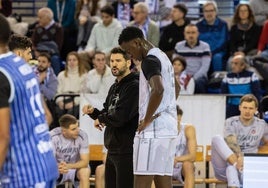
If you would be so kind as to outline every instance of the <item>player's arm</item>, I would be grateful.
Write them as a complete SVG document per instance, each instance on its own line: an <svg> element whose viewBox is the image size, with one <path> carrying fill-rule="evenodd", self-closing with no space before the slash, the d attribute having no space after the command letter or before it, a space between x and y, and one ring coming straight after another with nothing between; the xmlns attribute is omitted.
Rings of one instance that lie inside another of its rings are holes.
<svg viewBox="0 0 268 188"><path fill-rule="evenodd" d="M0 72L0 117L0 155L0 172L1 170L7 154L10 141L10 113L9 102L8 102L10 94L10 86L9 82L6 77L5 75Z"/></svg>
<svg viewBox="0 0 268 188"><path fill-rule="evenodd" d="M43 106L45 113L45 117L48 125L51 125L52 121L53 123L53 118L51 113L42 95L42 100Z"/></svg>
<svg viewBox="0 0 268 188"><path fill-rule="evenodd" d="M8 150L9 143L10 139L10 111L9 107L4 107L6 108L0 108L0 120L1 118L0 125L0 154L1 152L0 159L0 170L1 170L7 154Z"/></svg>
<svg viewBox="0 0 268 188"><path fill-rule="evenodd" d="M144 74L146 78L147 79L151 89L150 94L150 96L147 109L145 116L143 120L140 124L138 128L139 131L143 130L146 127L154 120L153 116L155 112L159 106L162 100L163 96L164 88L162 80L161 69L161 63L158 58L154 57L156 56L151 56L144 60L141 66Z"/></svg>
<svg viewBox="0 0 268 188"><path fill-rule="evenodd" d="M185 127L185 134L187 142L187 146L189 153L186 154L181 156L177 156L176 155L175 160L176 164L178 162L189 161L194 162L196 158L196 149L197 145L196 136L196 132L194 126L190 125L187 125L186 129Z"/></svg>
<svg viewBox="0 0 268 188"><path fill-rule="evenodd" d="M241 152L241 149L237 142L237 139L235 135L229 135L224 138L225 140L225 141L231 150L238 156L240 156Z"/></svg>
<svg viewBox="0 0 268 188"><path fill-rule="evenodd" d="M162 100L164 89L161 76L159 75L155 75L151 77L149 81L149 84L151 88L151 92L147 109L146 114L144 120L145 125L147 123L148 123L147 126L150 122L151 123L154 114L160 104Z"/></svg>
<svg viewBox="0 0 268 188"><path fill-rule="evenodd" d="M88 166L89 160L89 154L87 153L82 153L84 154L80 154L80 160L75 163L68 163L67 166L68 169L75 169L86 168Z"/></svg>

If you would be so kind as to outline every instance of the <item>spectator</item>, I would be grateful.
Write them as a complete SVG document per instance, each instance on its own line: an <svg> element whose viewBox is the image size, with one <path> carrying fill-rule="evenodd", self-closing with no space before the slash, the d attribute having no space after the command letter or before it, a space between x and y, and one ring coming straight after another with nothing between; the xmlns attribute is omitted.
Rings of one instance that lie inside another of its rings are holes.
<svg viewBox="0 0 268 188"><path fill-rule="evenodd" d="M95 51L99 51L103 52L108 56L112 48L117 46L118 44L117 40L122 29L122 25L121 24L118 20L114 18L114 10L112 6L108 5L107 5L101 8L101 14L102 22L95 24L93 28L85 50L86 51L88 52L90 57L94 56Z"/></svg>
<svg viewBox="0 0 268 188"><path fill-rule="evenodd" d="M41 93L42 93L45 99L50 101L53 100L57 91L58 81L56 76L53 70L50 65L51 65L51 60L49 54L45 53L40 53L37 58L38 60L38 64L35 71L37 74L38 75Z"/></svg>
<svg viewBox="0 0 268 188"><path fill-rule="evenodd" d="M176 56L172 61L172 63L174 70L175 77L180 86L180 95L191 94L195 93L194 92L195 86L194 79L189 75L185 72L186 66L187 68L187 63L184 57L180 56Z"/></svg>
<svg viewBox="0 0 268 188"><path fill-rule="evenodd" d="M268 59L268 21L266 21L263 27L260 37L258 45L258 50L257 55L261 55L261 57L264 57Z"/></svg>
<svg viewBox="0 0 268 188"><path fill-rule="evenodd" d="M115 18L117 18L121 23L123 27L126 27L129 23L129 22L133 20L133 17L131 13L132 13L134 5L135 4L138 2L134 0L117 0L112 3L115 13Z"/></svg>
<svg viewBox="0 0 268 188"><path fill-rule="evenodd" d="M57 90L57 95L60 94L79 94L80 92L81 86L83 82L84 84L86 77L86 72L82 63L81 62L77 52L70 52L67 56L67 63L64 71L61 71L58 76L58 82L59 82ZM62 114L68 113L72 114L77 118L79 118L79 107L80 101L79 97L75 97L74 102L71 97L63 98L64 97L60 97L56 99L57 108L57 113L59 118Z"/></svg>
<svg viewBox="0 0 268 188"><path fill-rule="evenodd" d="M264 23L268 18L268 0L249 0L249 4L253 11L253 13L256 19L256 24L260 26L264 25Z"/></svg>
<svg viewBox="0 0 268 188"><path fill-rule="evenodd" d="M215 1L207 1L207 2L203 4L203 8L204 18L196 24L198 28L199 32L199 39L209 44L211 50L212 58L210 70L212 72L217 71L221 71L225 70L226 65L225 61L226 61L227 50L228 34L228 27L226 22L218 17L217 15L218 11L217 5Z"/></svg>
<svg viewBox="0 0 268 188"><path fill-rule="evenodd" d="M38 13L38 23L34 29L32 37L33 45L34 49L38 51L48 52L51 56L51 65L56 75L61 71L61 65L60 52L62 47L63 41L63 30L61 26L53 20L53 13L51 9L46 7L42 7L44 8L39 9L37 15Z"/></svg>
<svg viewBox="0 0 268 188"><path fill-rule="evenodd" d="M175 5L174 5L172 9L171 14L172 23L164 27L160 39L159 44L159 48L166 53L169 58L172 59L172 55L174 52L174 50L176 43L181 41L184 40L184 30L185 26L189 24L190 22L187 18L186 20L186 15L188 10L186 6L184 4L180 3Z"/></svg>
<svg viewBox="0 0 268 188"><path fill-rule="evenodd" d="M229 42L230 46L230 56L231 56L228 61L227 67L227 71L231 70L230 69L230 63L233 56L238 55L249 56L256 55L257 51L257 47L261 31L260 27L256 25L254 16L252 11L249 5L247 4L239 4L236 8L235 15L234 13L233 20L233 24L230 31L230 38Z"/></svg>
<svg viewBox="0 0 268 188"><path fill-rule="evenodd" d="M193 77L195 82L195 93L206 93L207 91L207 84L208 80L207 76L211 60L210 52L210 48L208 44L205 42L198 40L199 33L198 30L197 26L193 24L188 24L185 28L184 32L185 40L177 43L175 47L175 52L173 56L175 58L178 54L179 55L183 56L186 60L187 64L186 71L185 69L186 73L187 74Z"/></svg>
<svg viewBox="0 0 268 188"><path fill-rule="evenodd" d="M59 120L60 127L58 127L50 131L54 153L58 164L58 170L60 174L57 180L57 184L61 184L67 181L71 181L75 186L76 184L75 180L79 180L79 188L88 188L89 186L90 169L88 164L89 162L89 156L88 139L87 135L84 131L79 128L79 123L77 119L73 116L68 114L64 114L66 115L61 116Z"/></svg>
<svg viewBox="0 0 268 188"><path fill-rule="evenodd" d="M257 153L259 145L264 137L264 135L268 133L268 127L264 120L262 120L254 116L256 114L258 107L258 101L253 95L249 94L243 96L240 101L239 105L240 115L236 116L230 118L225 121L224 132L224 138L218 135L213 137L211 145L212 146L211 155L211 161L214 169L215 177L220 180L227 181L228 187L233 187L237 188L241 187L243 180L243 153Z"/></svg>
<svg viewBox="0 0 268 188"><path fill-rule="evenodd" d="M140 3L136 3L134 6L133 12L132 12L134 20L129 23L130 26L135 26L141 29L142 30L145 37L145 38L155 46L158 46L160 35L160 30L158 26L154 21L149 18L149 10L148 5L144 2L138 2Z"/></svg>
<svg viewBox="0 0 268 188"><path fill-rule="evenodd" d="M115 81L115 77L113 76L110 68L106 63L106 58L105 53L96 51L93 57L93 61L94 69L90 70L87 75L86 85L86 89L88 93L96 94L99 97L105 98L107 96L109 89L114 82Z"/></svg>
<svg viewBox="0 0 268 188"><path fill-rule="evenodd" d="M76 19L78 23L78 28L77 45L80 51L84 50L90 35L93 27L97 21L97 20L92 17L91 18L91 13L90 0L80 0L77 2L76 13ZM94 0L93 2L95 2Z"/></svg>
<svg viewBox="0 0 268 188"><path fill-rule="evenodd" d="M235 55L231 62L231 72L228 73L224 78L221 85L221 93L225 94L242 95L248 94L252 93L258 100L259 101L261 97L261 91L259 79L255 73L247 70L247 61L245 57L241 55ZM237 96L233 96L235 97L228 97L226 109L226 118L228 118L232 116L239 115L239 101L241 97Z"/></svg>
<svg viewBox="0 0 268 188"><path fill-rule="evenodd" d="M72 51L76 51L77 49L76 43L77 35L77 26L75 18L76 0L63 0L65 1L57 0L47 0L47 7L51 9L53 13L54 17L54 20L62 26L64 34L63 43L62 48L60 54L61 54L61 58L64 62L65 61L68 53Z"/></svg>

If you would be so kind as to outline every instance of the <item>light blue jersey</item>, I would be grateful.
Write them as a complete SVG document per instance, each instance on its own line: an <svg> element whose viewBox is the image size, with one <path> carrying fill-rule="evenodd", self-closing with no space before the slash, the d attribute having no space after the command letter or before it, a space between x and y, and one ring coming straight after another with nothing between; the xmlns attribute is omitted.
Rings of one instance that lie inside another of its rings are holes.
<svg viewBox="0 0 268 188"><path fill-rule="evenodd" d="M39 84L31 67L20 58L10 52L5 54L0 55L0 70L8 79L10 86L10 93L9 102L11 123L10 124L10 142L7 155L0 175L2 179L2 186L5 188L26 188L33 187L37 184L43 184L46 182L50 182L54 180L58 177L58 171L56 161L53 155L52 146L48 129L48 126L45 119L44 110L42 105L41 96L39 88Z"/></svg>

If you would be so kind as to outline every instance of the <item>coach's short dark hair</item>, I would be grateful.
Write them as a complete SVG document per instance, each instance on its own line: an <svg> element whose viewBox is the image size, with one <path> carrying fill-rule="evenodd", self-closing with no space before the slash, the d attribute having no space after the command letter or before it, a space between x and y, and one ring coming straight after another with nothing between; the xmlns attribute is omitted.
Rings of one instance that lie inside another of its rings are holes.
<svg viewBox="0 0 268 188"><path fill-rule="evenodd" d="M131 59L128 53L123 49L119 47L116 47L112 49L110 53L113 54L122 54L124 58L124 59L128 60L132 60Z"/></svg>
<svg viewBox="0 0 268 188"><path fill-rule="evenodd" d="M68 129L71 124L76 124L78 120L77 120L75 116L69 114L66 114L62 115L59 119L59 125L64 128Z"/></svg>
<svg viewBox="0 0 268 188"><path fill-rule="evenodd" d="M129 26L129 27L124 28L120 35L119 38L118 42L120 46L123 42L129 42L131 40L138 38L144 38L143 32L138 28L133 26Z"/></svg>

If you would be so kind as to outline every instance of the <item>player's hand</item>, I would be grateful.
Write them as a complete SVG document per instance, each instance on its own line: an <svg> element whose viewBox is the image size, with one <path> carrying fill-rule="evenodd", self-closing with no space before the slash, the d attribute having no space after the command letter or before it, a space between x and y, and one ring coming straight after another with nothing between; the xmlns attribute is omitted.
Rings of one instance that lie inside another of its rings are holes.
<svg viewBox="0 0 268 188"><path fill-rule="evenodd" d="M237 166L236 166L239 171L242 172L243 170L243 157L244 156L240 155L237 160Z"/></svg>
<svg viewBox="0 0 268 188"><path fill-rule="evenodd" d="M94 122L94 127L101 131L102 131L105 125L100 123L98 119L97 118Z"/></svg>
<svg viewBox="0 0 268 188"><path fill-rule="evenodd" d="M94 107L93 106L88 104L89 105L84 105L82 109L83 115L88 114L92 114L94 111Z"/></svg>
<svg viewBox="0 0 268 188"><path fill-rule="evenodd" d="M156 113L158 114L153 115L151 119L149 121L145 121L145 119L141 120L139 124L137 129L138 133L139 133L145 129L149 124L151 124L152 121L157 118L162 114L160 113Z"/></svg>
<svg viewBox="0 0 268 188"><path fill-rule="evenodd" d="M60 174L64 174L68 173L68 168L66 163L65 162L61 162L59 163L58 164L58 169Z"/></svg>

